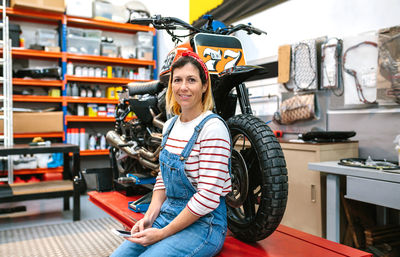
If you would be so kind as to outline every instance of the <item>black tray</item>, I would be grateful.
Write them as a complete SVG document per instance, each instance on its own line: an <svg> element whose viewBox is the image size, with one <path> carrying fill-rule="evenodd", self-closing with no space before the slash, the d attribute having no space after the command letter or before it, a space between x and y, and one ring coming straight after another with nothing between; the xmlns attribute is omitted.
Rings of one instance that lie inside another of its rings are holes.
<svg viewBox="0 0 400 257"><path fill-rule="evenodd" d="M331 142L340 141L344 141L356 135L356 131L311 131L301 135L301 139L305 141L318 141L318 142L322 141Z"/></svg>

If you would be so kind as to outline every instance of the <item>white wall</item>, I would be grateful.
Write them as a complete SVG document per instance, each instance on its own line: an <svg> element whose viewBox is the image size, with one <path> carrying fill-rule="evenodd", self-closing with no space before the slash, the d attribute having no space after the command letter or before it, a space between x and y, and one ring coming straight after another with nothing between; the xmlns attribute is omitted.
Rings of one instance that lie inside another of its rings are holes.
<svg viewBox="0 0 400 257"><path fill-rule="evenodd" d="M280 45L294 43L301 40L319 37L320 36L337 37L341 38L377 29L399 25L400 0L293 0L289 0L257 14L242 20L236 23L246 23L251 22L253 26L261 29L267 32L268 36L253 36L249 37L243 34L238 36L243 40L244 49L253 49L247 52L247 60L249 61L277 55L277 50Z"/></svg>

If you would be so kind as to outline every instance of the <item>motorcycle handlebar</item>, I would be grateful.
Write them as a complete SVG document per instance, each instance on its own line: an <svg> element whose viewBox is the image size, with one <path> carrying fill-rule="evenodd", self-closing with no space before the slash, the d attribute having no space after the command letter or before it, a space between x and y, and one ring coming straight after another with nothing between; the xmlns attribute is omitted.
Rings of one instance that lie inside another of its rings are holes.
<svg viewBox="0 0 400 257"><path fill-rule="evenodd" d="M188 23L187 23L180 19L173 17L163 17L159 15L156 15L150 18L139 18L131 20L130 23L140 25L145 25L147 26L151 24L157 29L161 29L174 30L179 28L179 26L196 32L202 32L209 33L230 35L237 31L242 30L247 31L248 34L255 34L259 35L268 33L253 27L250 25L241 24L230 27L225 28L215 31L203 28L197 28Z"/></svg>
<svg viewBox="0 0 400 257"><path fill-rule="evenodd" d="M153 19L149 18L137 18L130 20L131 25L132 24L141 25L147 26L153 23Z"/></svg>
<svg viewBox="0 0 400 257"><path fill-rule="evenodd" d="M157 29L167 29L171 30L178 29L177 25L193 31L202 32L203 30L195 27L185 22L184 21L174 17L161 17L160 15L156 15L151 18L140 18L132 19L129 23L140 25L145 25L147 26L151 24Z"/></svg>

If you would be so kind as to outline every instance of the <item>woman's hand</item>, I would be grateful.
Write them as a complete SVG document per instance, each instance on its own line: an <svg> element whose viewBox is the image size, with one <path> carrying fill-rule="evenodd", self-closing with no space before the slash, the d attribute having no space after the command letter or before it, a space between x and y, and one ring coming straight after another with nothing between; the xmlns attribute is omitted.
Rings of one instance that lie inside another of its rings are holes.
<svg viewBox="0 0 400 257"><path fill-rule="evenodd" d="M134 226L133 226L131 230L131 234L136 234L134 233L140 232L146 229L151 227L153 222L149 217L145 216L141 219L142 220L137 221Z"/></svg>
<svg viewBox="0 0 400 257"><path fill-rule="evenodd" d="M141 244L139 245L147 246L155 243L165 238L162 230L161 229L153 228L149 228L142 231L136 233L131 236L133 237L125 238L128 240L134 243Z"/></svg>

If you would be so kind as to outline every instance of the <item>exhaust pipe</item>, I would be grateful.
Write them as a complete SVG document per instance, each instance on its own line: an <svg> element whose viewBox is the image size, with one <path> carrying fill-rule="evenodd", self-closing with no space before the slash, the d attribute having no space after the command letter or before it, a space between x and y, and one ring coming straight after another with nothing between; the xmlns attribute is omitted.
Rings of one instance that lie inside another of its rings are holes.
<svg viewBox="0 0 400 257"><path fill-rule="evenodd" d="M138 154L135 150L128 146L124 146L122 147L119 145L125 145L127 144L122 138L119 134L114 131L108 131L106 137L106 141L111 145L127 153L128 155L129 156L133 158L138 159Z"/></svg>
<svg viewBox="0 0 400 257"><path fill-rule="evenodd" d="M141 157L142 157L150 161L154 161L152 162L158 161L159 154L161 150L161 146L159 146L154 153L151 152L144 148L141 148L141 149L137 151Z"/></svg>
<svg viewBox="0 0 400 257"><path fill-rule="evenodd" d="M140 164L144 165L143 166L148 168L152 170L158 170L159 168L159 164L155 163L152 162L140 157L138 160Z"/></svg>
<svg viewBox="0 0 400 257"><path fill-rule="evenodd" d="M149 110L152 116L153 116L153 120L152 124L156 127L162 129L164 125L164 122L160 120L160 118L162 115L162 113L160 113L156 116L153 110L150 108Z"/></svg>
<svg viewBox="0 0 400 257"><path fill-rule="evenodd" d="M154 153L151 152L144 148L142 148L136 151L130 146L126 146L127 144L126 142L117 132L113 131L109 131L106 136L106 138L107 142L118 149L120 149L125 152L128 156L139 160L139 161L142 165L147 167L151 169L158 169L159 165L157 164L160 151L161 151L161 146L158 147ZM152 163L155 162L157 163Z"/></svg>

